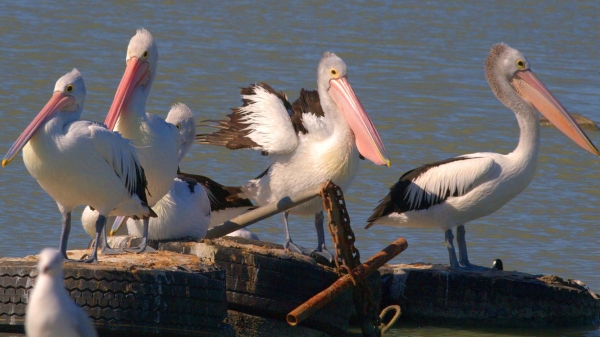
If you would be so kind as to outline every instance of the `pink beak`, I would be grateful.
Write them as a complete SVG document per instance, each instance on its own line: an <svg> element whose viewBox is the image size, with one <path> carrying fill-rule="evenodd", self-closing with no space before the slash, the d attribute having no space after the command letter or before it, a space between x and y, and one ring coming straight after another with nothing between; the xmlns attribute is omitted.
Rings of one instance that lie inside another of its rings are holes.
<svg viewBox="0 0 600 337"><path fill-rule="evenodd" d="M40 127L56 113L66 106L70 105L75 103L75 98L64 94L58 91L57 91L29 125L18 138L9 150L2 161L2 167L4 167L11 162L37 131Z"/></svg>
<svg viewBox="0 0 600 337"><path fill-rule="evenodd" d="M328 91L336 104L340 109L344 117L348 123L354 134L357 147L360 154L377 165L385 165L390 166L390 161L382 141L372 122L362 106L347 80L345 76L340 78L330 80L330 87Z"/></svg>
<svg viewBox="0 0 600 337"><path fill-rule="evenodd" d="M567 111L561 104L535 75L530 69L517 72L511 83L520 95L527 99L531 104L562 132L577 144L584 149L600 157L600 153L584 132L578 125Z"/></svg>
<svg viewBox="0 0 600 337"><path fill-rule="evenodd" d="M132 57L127 62L127 66L112 103L111 107L105 120L105 124L108 129L112 131L113 130L122 111L128 104L133 91L137 86L146 82L149 78L149 64L145 61L141 61L136 57Z"/></svg>

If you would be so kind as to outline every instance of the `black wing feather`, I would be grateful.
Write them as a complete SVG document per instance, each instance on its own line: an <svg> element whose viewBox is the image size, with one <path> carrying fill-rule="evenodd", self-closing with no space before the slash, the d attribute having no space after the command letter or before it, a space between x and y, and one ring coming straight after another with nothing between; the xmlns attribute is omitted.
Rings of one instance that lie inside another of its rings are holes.
<svg viewBox="0 0 600 337"><path fill-rule="evenodd" d="M458 189L452 195L450 189L434 194L424 191L421 195L421 200L409 200L409 188L414 180L426 172L431 169L437 167L453 162L465 160L476 159L468 157L454 157L421 166L417 168L407 172L400 177L399 181L392 186L387 196L381 200L378 206L374 209L374 213L367 219L368 223L367 228L371 226L373 222L382 217L394 213L401 213L418 210L425 210L434 205L442 203L450 196L459 196Z"/></svg>

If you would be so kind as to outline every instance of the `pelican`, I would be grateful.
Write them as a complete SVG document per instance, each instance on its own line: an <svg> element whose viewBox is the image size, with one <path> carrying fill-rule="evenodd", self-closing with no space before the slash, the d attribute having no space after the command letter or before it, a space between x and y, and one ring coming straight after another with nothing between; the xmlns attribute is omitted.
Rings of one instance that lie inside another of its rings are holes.
<svg viewBox="0 0 600 337"><path fill-rule="evenodd" d="M146 104L156 72L158 59L158 48L151 34L146 29L138 29L136 34L132 37L128 46L126 60L127 66L114 98L113 102L106 118L105 123L108 129L117 131L126 138L132 140L134 145L138 148L140 164L146 169L146 175L148 182L148 204L153 207L170 189L177 174L178 162L177 158L181 143L179 132L175 126L166 122L161 117L145 112ZM148 217L144 221L144 234L140 246L127 250L135 252L151 251L147 245Z"/></svg>
<svg viewBox="0 0 600 337"><path fill-rule="evenodd" d="M241 90L243 106L235 109L227 120L215 121L212 126L221 129L211 134L199 134L196 139L201 143L225 146L230 149L249 148L259 150L271 158L271 165L261 174L242 187L242 197L250 198L260 205L264 205L286 196L295 194L330 179L344 190L349 187L357 171L359 158L366 158L378 165L390 165L382 140L348 82L346 63L332 52L325 52L318 65L317 78L318 91L301 90L299 98L292 106L283 93L279 93L263 82ZM308 253L293 243L289 233L287 218L289 213L306 215L315 213L315 226L317 231L318 245L315 252L331 260L332 256L325 247L323 227L323 206L321 198L316 198L283 213L285 238L284 247L298 253Z"/></svg>
<svg viewBox="0 0 600 337"><path fill-rule="evenodd" d="M40 252L37 268L38 275L33 290L30 295L26 310L25 321L25 329L27 336L36 337L68 336L73 337L96 337L97 333L89 317L82 308L77 305L70 297L65 288L61 255L58 251L47 248Z"/></svg>
<svg viewBox="0 0 600 337"><path fill-rule="evenodd" d="M504 105L515 113L520 129L519 141L515 150L507 155L486 152L463 155L421 166L402 175L397 183L391 187L388 195L382 200L368 220L367 229L375 224L394 226L438 227L445 231L445 241L449 254L451 268L479 269L468 261L464 224L495 212L525 189L534 176L539 151L540 131L539 111L572 140L584 149L596 155L600 155L597 149L561 104L533 73L528 61L522 53L502 43L493 46L485 64L486 79L495 95ZM458 260L454 249L452 228L457 227Z"/></svg>
<svg viewBox="0 0 600 337"><path fill-rule="evenodd" d="M82 113L86 92L83 79L78 70L74 69L57 81L51 99L14 143L2 161L2 167L6 166L23 148L23 160L29 172L46 192L55 200L62 215L62 233L60 243L60 253L67 260L67 243L71 226L71 212L77 205L89 205L99 212L95 227L96 242L91 257L84 262L93 262L97 260L97 242L106 222L107 215L126 215L140 217L156 216L148 205L146 198L146 179L135 150L130 141L94 122L79 120Z"/></svg>
<svg viewBox="0 0 600 337"><path fill-rule="evenodd" d="M217 214L217 224L254 208L250 200L231 197L232 191L239 191L239 189L224 186L204 176L183 173L179 173L175 179L168 193L152 207L158 216L149 221L148 238L152 240L171 240L185 238L199 239L205 236L210 224L215 225L211 220L213 214ZM185 104L180 103L173 105L165 121L176 126L180 133L182 145L178 155L178 160L180 164L194 141L196 130L195 120L191 111ZM121 225L126 221L129 235L141 237L143 233L142 221L133 219L123 219L126 217L117 217L112 227L111 234L117 232Z"/></svg>

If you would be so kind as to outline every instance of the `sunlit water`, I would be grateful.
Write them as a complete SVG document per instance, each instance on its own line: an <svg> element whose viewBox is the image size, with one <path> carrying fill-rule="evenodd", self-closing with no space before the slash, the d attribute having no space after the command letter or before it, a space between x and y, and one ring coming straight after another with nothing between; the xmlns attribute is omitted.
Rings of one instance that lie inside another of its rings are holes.
<svg viewBox="0 0 600 337"><path fill-rule="evenodd" d="M47 101L57 78L76 66L83 74L88 92L83 118L102 122L124 69L126 45L138 26L151 30L161 51L158 72L147 109L164 117L172 103L185 102L200 120L221 118L240 103L238 88L263 80L295 100L300 88L315 88L317 63L323 51L334 51L348 63L350 82L380 132L392 161L391 169L363 162L353 185L345 194L361 254L365 259L400 235L408 240L410 248L391 262L425 262L448 263L441 230L376 227L364 231L365 221L376 204L403 172L425 163L465 153L484 151L509 152L516 146L518 128L514 115L496 100L484 79L483 62L492 44L504 41L527 55L535 72L569 110L600 122L600 110L598 51L600 2L527 1L486 3L478 6L465 2L345 2L324 4L320 2L221 2L181 4L169 1L136 5L114 1L45 3L23 1L0 3L0 148L4 153ZM467 225L470 261L489 266L494 258L502 258L506 269L582 280L594 290L600 291L600 254L598 230L600 196L598 177L600 161L578 147L555 129L544 127L537 176L524 192L495 214ZM2 226L0 256L19 256L36 253L44 246L58 247L61 217L54 202L27 172L20 157L1 171L0 220ZM224 184L239 185L263 171L269 162L254 151L231 151L221 148L195 145L181 167L184 171L206 174ZM442 335L600 335L597 329L515 331L412 326L400 328L397 333L417 336ZM310 247L317 244L311 217L290 217L292 235L296 243ZM250 227L265 241L283 242L280 217ZM70 239L69 248L84 248L90 240L76 221ZM600 145L600 132L588 131L590 138Z"/></svg>

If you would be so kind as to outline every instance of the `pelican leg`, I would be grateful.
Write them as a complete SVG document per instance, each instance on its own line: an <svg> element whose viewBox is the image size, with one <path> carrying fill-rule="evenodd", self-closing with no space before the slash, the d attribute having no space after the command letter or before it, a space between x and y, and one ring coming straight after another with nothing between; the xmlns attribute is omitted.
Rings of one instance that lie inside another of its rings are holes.
<svg viewBox="0 0 600 337"><path fill-rule="evenodd" d="M144 220L143 218L143 233L142 240L139 246L131 248L125 248L124 250L128 252L137 253L143 253L141 252L151 253L156 252L156 250L148 245L148 238L149 222L149 218L145 218Z"/></svg>
<svg viewBox="0 0 600 337"><path fill-rule="evenodd" d="M288 223L288 218L289 212L285 211L283 214L284 231L285 237L285 241L283 245L284 249L297 253L305 255L310 256L311 252L311 251L304 248L293 243L290 235Z"/></svg>
<svg viewBox="0 0 600 337"><path fill-rule="evenodd" d="M453 242L454 238L454 236L452 232L452 229L448 229L445 233L445 243L448 250L450 263L450 268L452 269L456 269L460 268L460 267L456 254Z"/></svg>
<svg viewBox="0 0 600 337"><path fill-rule="evenodd" d="M458 251L459 262L461 266L466 267L471 266L471 264L468 259L467 250L466 240L465 236L466 232L464 225L459 225L457 228L457 242L459 253Z"/></svg>
<svg viewBox="0 0 600 337"><path fill-rule="evenodd" d="M99 214L98 218L96 222L96 233L91 255L88 259L80 261L81 262L88 263L92 263L97 262L97 250L99 245L100 237L106 223L106 217L102 215Z"/></svg>
<svg viewBox="0 0 600 337"><path fill-rule="evenodd" d="M458 225L457 228L457 243L459 251L459 259L460 267L469 270L477 270L481 271L491 269L486 267L474 265L469 262L467 253L466 236L466 231L464 225Z"/></svg>
<svg viewBox="0 0 600 337"><path fill-rule="evenodd" d="M321 256L326 259L332 264L334 258L332 254L328 251L325 245L324 232L324 216L322 211L315 214L315 228L317 233L318 243L317 249L313 253Z"/></svg>
<svg viewBox="0 0 600 337"><path fill-rule="evenodd" d="M64 260L70 261L67 255L67 246L68 238L70 233L71 225L71 212L65 212L59 204L59 209L61 210L62 216L62 229L59 249L62 256Z"/></svg>
<svg viewBox="0 0 600 337"><path fill-rule="evenodd" d="M103 231L103 240L102 244L101 253L107 255L114 255L126 253L123 250L119 249L114 249L110 247L107 238L107 234L108 230L106 225L105 224Z"/></svg>

